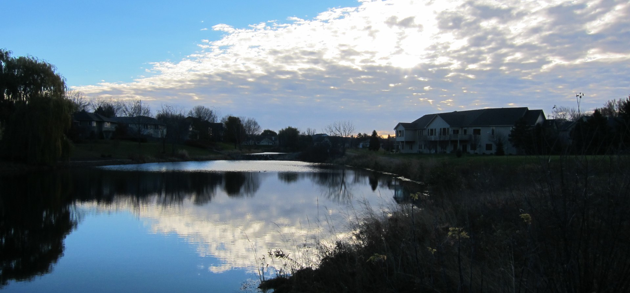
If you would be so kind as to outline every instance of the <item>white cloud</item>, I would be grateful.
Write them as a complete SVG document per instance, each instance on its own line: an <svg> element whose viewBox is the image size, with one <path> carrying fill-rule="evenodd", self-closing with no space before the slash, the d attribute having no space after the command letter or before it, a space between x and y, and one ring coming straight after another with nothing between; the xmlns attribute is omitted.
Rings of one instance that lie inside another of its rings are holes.
<svg viewBox="0 0 630 293"><path fill-rule="evenodd" d="M190 107L202 103L209 106L226 107L223 111L256 118L264 128L279 129L288 125L321 129L335 120L353 120L361 132L394 127L388 121L411 121L423 114L436 111L480 107L501 107L511 103L550 111L553 104L564 104L572 89L588 92L582 107L600 106L607 99L624 98L630 91L626 78L630 72L630 5L624 1L457 1L361 1L360 6L330 9L311 19L288 17L289 23L265 22L238 29L226 24L216 24L211 29L226 33L221 39L201 42L200 51L178 62L154 62L151 70L155 75L124 84L106 83L78 88L91 96L109 95L141 98L159 103L167 96L181 96L177 102ZM442 90L451 90L449 105L420 103L410 97L421 88L430 89L423 98L438 101L444 100ZM365 126L365 113L378 112L383 121ZM200 99L193 101L181 93L193 93ZM384 99L391 100L387 105L380 102ZM557 85L563 85L566 90L558 90Z"/></svg>

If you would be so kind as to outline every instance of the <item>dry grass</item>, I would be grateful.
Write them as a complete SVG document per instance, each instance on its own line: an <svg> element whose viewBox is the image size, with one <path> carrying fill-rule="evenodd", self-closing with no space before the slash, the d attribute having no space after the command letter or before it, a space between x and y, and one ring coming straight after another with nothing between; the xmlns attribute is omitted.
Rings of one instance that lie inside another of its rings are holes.
<svg viewBox="0 0 630 293"><path fill-rule="evenodd" d="M318 268L295 270L290 277L283 276L274 292L602 292L627 292L630 288L630 191L630 161L624 157L591 158L579 157L559 157L516 166L509 164L451 164L438 160L400 162L386 158L354 156L352 163L377 164L380 170L403 174L429 183L429 193L416 193L410 200L415 204L403 205L390 217L372 213L358 222L354 242L321 249L322 261Z"/></svg>

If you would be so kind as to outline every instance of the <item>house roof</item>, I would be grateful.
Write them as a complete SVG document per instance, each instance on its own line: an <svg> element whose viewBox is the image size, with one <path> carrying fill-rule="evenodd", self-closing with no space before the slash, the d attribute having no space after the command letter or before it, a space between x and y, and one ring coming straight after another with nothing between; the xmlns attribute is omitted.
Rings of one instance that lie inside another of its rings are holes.
<svg viewBox="0 0 630 293"><path fill-rule="evenodd" d="M525 118L528 124L534 125L540 115L544 118L544 114L542 110L530 110L526 107L517 107L515 108L495 108L450 112L444 113L428 114L423 116L411 123L399 123L396 127L401 124L407 129L424 129L437 117L441 118L452 127L466 127L501 126L510 126L515 124L518 119Z"/></svg>
<svg viewBox="0 0 630 293"><path fill-rule="evenodd" d="M415 125L415 128L422 129L426 127L432 121L434 120L437 115L435 114L427 114L429 115L425 115L411 123Z"/></svg>
<svg viewBox="0 0 630 293"><path fill-rule="evenodd" d="M524 117L525 120L528 125L535 125L539 117L542 115L543 119L544 118L544 114L542 110L528 110Z"/></svg>
<svg viewBox="0 0 630 293"><path fill-rule="evenodd" d="M77 121L88 121L107 122L115 122L109 118L106 117L96 113L90 113L83 110L84 111L77 112L73 114L73 119Z"/></svg>
<svg viewBox="0 0 630 293"><path fill-rule="evenodd" d="M158 125L166 125L154 118L146 116L137 116L135 117L115 117L109 118L115 122L118 122L128 124L137 124Z"/></svg>

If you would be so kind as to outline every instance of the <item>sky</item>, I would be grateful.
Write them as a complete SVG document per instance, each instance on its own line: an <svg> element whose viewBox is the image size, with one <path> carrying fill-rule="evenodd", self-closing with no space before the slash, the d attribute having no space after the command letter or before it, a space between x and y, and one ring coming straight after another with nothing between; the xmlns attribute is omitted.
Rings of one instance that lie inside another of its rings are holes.
<svg viewBox="0 0 630 293"><path fill-rule="evenodd" d="M544 110L549 116L554 106L577 107L578 100L583 112L602 106L607 100L628 98L630 91L630 2L613 0L539 1L516 0L488 1L469 0L411 1L397 0L243 1L163 1L83 1L79 0L51 1L3 1L3 24L0 28L0 48L12 51L13 56L32 56L55 65L72 90L79 91L91 99L140 99L156 112L163 105L173 106L185 112L198 104L213 109L221 116L230 115L255 118L263 129L277 130L290 126L303 130L311 128L321 132L333 122L348 121L361 133L392 134L397 122L411 122L424 114L498 107L526 107ZM583 98L576 100L576 93L584 93Z"/></svg>

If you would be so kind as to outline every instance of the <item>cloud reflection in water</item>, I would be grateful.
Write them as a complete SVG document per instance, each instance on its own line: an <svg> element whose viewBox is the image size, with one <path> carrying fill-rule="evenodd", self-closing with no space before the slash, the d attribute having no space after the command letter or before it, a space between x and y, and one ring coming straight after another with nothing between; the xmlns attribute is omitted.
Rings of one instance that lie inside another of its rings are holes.
<svg viewBox="0 0 630 293"><path fill-rule="evenodd" d="M84 195L79 207L101 210L129 210L145 221L154 233L174 233L196 245L199 255L217 257L224 264L208 268L216 273L238 268L254 272L262 256L273 250L280 249L300 264L312 264L318 261L314 248L318 241L327 245L350 236L350 220L362 214L366 204L379 210L393 206L394 179L388 176L375 177L366 172L295 162L248 162L204 162L136 165L102 168L90 173L79 174L84 178L77 178L78 193ZM270 267L280 267L267 258ZM175 172L180 168L187 172Z"/></svg>

